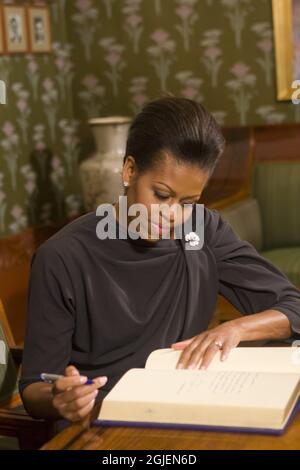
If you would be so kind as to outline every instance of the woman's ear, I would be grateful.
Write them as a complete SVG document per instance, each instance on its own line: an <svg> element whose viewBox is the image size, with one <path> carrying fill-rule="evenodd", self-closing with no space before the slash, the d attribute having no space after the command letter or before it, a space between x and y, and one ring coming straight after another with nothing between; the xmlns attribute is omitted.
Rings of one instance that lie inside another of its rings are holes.
<svg viewBox="0 0 300 470"><path fill-rule="evenodd" d="M134 157L130 155L127 155L123 166L122 175L123 182L127 182L129 187L137 171L137 166Z"/></svg>

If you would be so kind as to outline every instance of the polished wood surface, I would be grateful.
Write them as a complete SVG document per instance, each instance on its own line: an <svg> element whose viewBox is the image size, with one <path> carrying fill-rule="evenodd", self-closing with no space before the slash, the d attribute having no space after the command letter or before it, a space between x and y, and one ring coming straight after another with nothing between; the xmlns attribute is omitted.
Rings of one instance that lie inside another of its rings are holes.
<svg viewBox="0 0 300 470"><path fill-rule="evenodd" d="M300 413L285 433L281 436L272 436L253 434L230 433L194 431L181 430L120 427L103 427L91 426L90 430L85 430L78 424L72 426L66 429L42 447L42 450L239 450L300 450Z"/></svg>
<svg viewBox="0 0 300 470"><path fill-rule="evenodd" d="M296 162L300 162L300 124L279 124L281 125L265 126L258 126L253 129L255 145L255 160L261 162L281 162L285 161Z"/></svg>
<svg viewBox="0 0 300 470"><path fill-rule="evenodd" d="M257 162L280 162L285 161L296 162L300 162L300 124L280 124L276 125L251 126L237 127L226 127L222 129L224 135L226 140L226 146L225 151L218 163L208 185L204 191L199 202L204 204L211 208L220 209L247 196L251 189L251 184L253 165Z"/></svg>
<svg viewBox="0 0 300 470"><path fill-rule="evenodd" d="M224 153L220 159L209 182L204 191L199 202L211 207L218 201L234 198L240 193L245 197L250 190L250 179L252 163L254 156L255 144L254 135L254 131L252 127L227 127L222 130L226 141L226 145Z"/></svg>

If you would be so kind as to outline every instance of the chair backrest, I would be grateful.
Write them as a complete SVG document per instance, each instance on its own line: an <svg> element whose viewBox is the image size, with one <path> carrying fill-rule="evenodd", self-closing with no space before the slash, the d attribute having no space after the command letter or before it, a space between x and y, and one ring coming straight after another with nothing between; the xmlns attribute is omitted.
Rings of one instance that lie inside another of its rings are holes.
<svg viewBox="0 0 300 470"><path fill-rule="evenodd" d="M47 226L30 227L20 234L0 238L0 297L3 303L8 321L13 337L15 344L20 345L23 343L25 334L27 315L27 297L30 269L31 258L37 247L60 229L66 223L59 223Z"/></svg>
<svg viewBox="0 0 300 470"><path fill-rule="evenodd" d="M10 352L6 336L1 321L0 323L0 404L9 401L12 397L18 393L18 381L16 368L15 368L13 359ZM0 299L0 310L3 310L3 305Z"/></svg>
<svg viewBox="0 0 300 470"><path fill-rule="evenodd" d="M262 226L260 210L257 200L249 197L247 198L219 211L219 212L224 220L229 223L235 232L241 239L249 242L259 251L261 250L263 245L262 232Z"/></svg>
<svg viewBox="0 0 300 470"><path fill-rule="evenodd" d="M259 203L261 214L263 238L263 250L285 247L300 246L300 219L299 214L300 192L300 162L292 161L287 162L272 162L256 163L254 168L253 177L252 193Z"/></svg>
<svg viewBox="0 0 300 470"><path fill-rule="evenodd" d="M213 173L210 178L209 184L206 186L201 196L201 202L209 207L218 209L220 201L224 208L228 204L232 202L226 200L238 194L243 193L243 197L250 192L251 177L251 170L254 153L254 148L253 131L251 127L226 127L222 129L226 142L225 150L222 156L219 160ZM223 205L223 201L226 203Z"/></svg>

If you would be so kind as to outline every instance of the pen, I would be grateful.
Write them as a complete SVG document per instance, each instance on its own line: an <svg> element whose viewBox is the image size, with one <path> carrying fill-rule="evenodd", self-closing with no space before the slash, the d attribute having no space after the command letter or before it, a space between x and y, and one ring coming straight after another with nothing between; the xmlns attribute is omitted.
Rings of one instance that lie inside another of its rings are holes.
<svg viewBox="0 0 300 470"><path fill-rule="evenodd" d="M43 381L47 383L51 384L55 383L58 379L66 377L66 376L54 374L45 373L41 373L40 376ZM93 380L89 379L87 379L87 381L83 384L85 385L89 385L94 384Z"/></svg>

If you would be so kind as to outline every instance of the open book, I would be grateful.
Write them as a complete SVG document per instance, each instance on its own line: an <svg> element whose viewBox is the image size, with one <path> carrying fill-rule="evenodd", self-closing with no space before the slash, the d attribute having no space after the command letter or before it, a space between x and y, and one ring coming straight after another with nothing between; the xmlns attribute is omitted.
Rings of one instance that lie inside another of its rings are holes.
<svg viewBox="0 0 300 470"><path fill-rule="evenodd" d="M171 349L157 349L149 355L144 368L134 368L127 371L103 400L97 422L100 425L153 426L197 429L230 430L281 434L297 411L300 393L300 348L280 347L269 348L265 347L241 347L233 349L226 361L221 361L219 352L214 358L207 370L174 369L182 352Z"/></svg>

